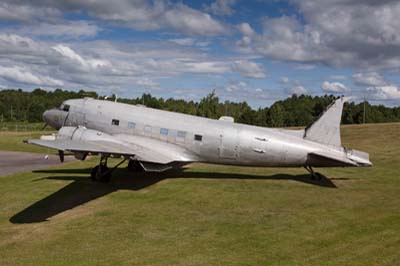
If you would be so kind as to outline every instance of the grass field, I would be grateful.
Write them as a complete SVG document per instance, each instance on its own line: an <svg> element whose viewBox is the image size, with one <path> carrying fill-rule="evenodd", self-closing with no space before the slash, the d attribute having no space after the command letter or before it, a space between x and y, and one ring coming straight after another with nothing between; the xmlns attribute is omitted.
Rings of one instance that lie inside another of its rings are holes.
<svg viewBox="0 0 400 266"><path fill-rule="evenodd" d="M132 174L123 169L117 171L111 184L91 183L87 177L91 167L97 163L94 159L83 162L75 162L40 171L24 173L0 178L0 265L364 265L400 265L400 124L346 126L342 128L342 139L346 146L369 152L374 166L370 168L349 168L319 169L328 178L321 181L310 181L304 169L269 169L193 164L182 171L155 175ZM26 136L0 133L0 149L42 151L15 143Z"/></svg>
<svg viewBox="0 0 400 266"><path fill-rule="evenodd" d="M57 154L57 151L52 150L34 145L28 145L22 142L26 139L36 139L45 134L47 135L53 133L51 132L43 131L21 132L0 131L0 149L2 150L21 151L30 152L49 153Z"/></svg>
<svg viewBox="0 0 400 266"><path fill-rule="evenodd" d="M38 131L42 131L44 130L48 131L52 131L51 126L46 126L43 130L44 124L45 126L44 122L37 122L33 123L27 122L19 122L21 121L15 122L1 122L0 120L0 131L20 132Z"/></svg>

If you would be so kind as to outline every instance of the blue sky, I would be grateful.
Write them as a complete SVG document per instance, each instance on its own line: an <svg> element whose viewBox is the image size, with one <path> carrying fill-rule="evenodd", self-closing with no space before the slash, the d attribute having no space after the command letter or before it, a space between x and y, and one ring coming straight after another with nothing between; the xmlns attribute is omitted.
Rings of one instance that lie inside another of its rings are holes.
<svg viewBox="0 0 400 266"><path fill-rule="evenodd" d="M39 87L49 90L57 88L77 90L94 90L103 95L115 93L121 97L135 97L147 91L157 96L198 100L214 89L222 100L247 101L254 107L267 106L292 94L324 95L329 94L352 96L355 101L360 101L365 97L374 104L400 105L400 30L397 19L400 15L400 2L392 0L376 1L325 0L303 1L258 0L251 1L229 0L205 1L146 1L142 0L100 1L63 0L57 1L39 0L34 2L18 0L10 1L0 2L0 89L19 88L29 90Z"/></svg>

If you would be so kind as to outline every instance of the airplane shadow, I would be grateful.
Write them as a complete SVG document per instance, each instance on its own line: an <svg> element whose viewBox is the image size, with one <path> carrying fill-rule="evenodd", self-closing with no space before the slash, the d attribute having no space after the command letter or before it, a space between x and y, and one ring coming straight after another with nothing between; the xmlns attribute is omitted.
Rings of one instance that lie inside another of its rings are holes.
<svg viewBox="0 0 400 266"><path fill-rule="evenodd" d="M136 191L148 187L165 179L182 178L226 179L270 180L291 180L328 188L338 188L330 179L324 177L320 180L312 180L308 174L298 175L279 174L267 176L227 173L195 172L185 171L185 169L169 171L164 173L132 173L127 170L122 168L115 171L111 182L106 184L92 182L87 176L65 175L66 174L89 174L92 169L60 169L33 171L36 173L52 174L50 175L33 181L50 180L66 180L73 181L66 186L50 195L35 203L11 217L9 221L15 224L28 223L34 223L46 221L53 216L118 190L129 190Z"/></svg>

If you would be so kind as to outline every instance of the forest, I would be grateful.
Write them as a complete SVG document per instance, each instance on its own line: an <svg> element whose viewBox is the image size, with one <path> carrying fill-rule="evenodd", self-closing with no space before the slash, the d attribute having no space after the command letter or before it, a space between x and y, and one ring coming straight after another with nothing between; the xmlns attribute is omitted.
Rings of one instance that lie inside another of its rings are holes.
<svg viewBox="0 0 400 266"><path fill-rule="evenodd" d="M118 102L133 104L140 104L154 108L200 116L217 119L222 116L232 116L236 122L253 125L273 127L306 126L316 120L325 109L336 97L332 95L315 96L305 95L293 95L283 100L277 101L269 107L254 109L246 102L221 101L213 90L198 102L170 98L166 99L154 97L150 94L144 94L140 97L128 99L124 98L118 98ZM53 91L48 91L38 88L30 92L21 90L0 90L0 122L42 122L42 113L47 109L58 106L67 99L89 97L114 101L115 95L108 97L102 96L92 91L73 91L57 89ZM395 122L400 122L400 107L387 107L383 105L372 105L367 102L356 103L351 102L345 104L342 119L343 124Z"/></svg>

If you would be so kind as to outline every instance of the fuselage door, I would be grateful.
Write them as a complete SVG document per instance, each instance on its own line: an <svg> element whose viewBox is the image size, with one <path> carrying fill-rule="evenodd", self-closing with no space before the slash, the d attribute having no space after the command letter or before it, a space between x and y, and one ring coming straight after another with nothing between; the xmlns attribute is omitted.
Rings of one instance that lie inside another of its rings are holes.
<svg viewBox="0 0 400 266"><path fill-rule="evenodd" d="M220 158L229 159L234 159L236 160L239 156L239 141L238 130L236 129L231 128L227 128L223 130L222 134L220 134L220 139L219 154Z"/></svg>

